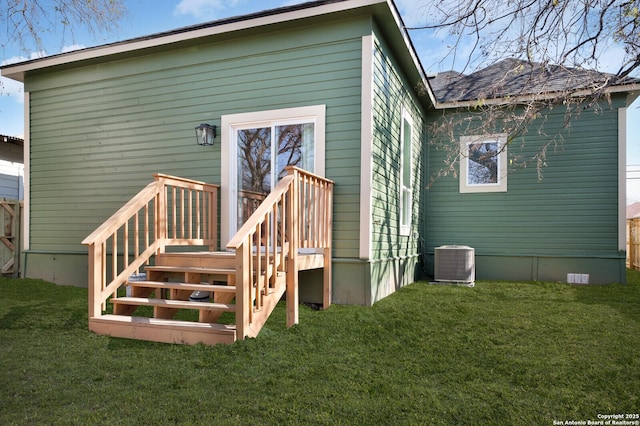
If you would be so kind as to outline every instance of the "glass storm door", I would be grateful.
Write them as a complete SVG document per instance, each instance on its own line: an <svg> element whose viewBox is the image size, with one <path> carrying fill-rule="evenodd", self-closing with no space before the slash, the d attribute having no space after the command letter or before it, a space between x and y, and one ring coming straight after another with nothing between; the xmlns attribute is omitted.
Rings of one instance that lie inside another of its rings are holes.
<svg viewBox="0 0 640 426"><path fill-rule="evenodd" d="M264 126L258 126L246 128L235 128L235 136L237 147L237 229L241 227L276 185L279 180L287 174L285 167L289 165L296 166L314 173L314 122L292 122L290 123L269 123Z"/></svg>

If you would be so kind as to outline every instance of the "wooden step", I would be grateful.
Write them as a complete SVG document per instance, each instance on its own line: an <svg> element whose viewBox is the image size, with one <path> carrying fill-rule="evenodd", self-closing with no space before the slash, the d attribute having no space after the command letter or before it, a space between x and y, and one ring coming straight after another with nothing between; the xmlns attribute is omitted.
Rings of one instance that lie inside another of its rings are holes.
<svg viewBox="0 0 640 426"><path fill-rule="evenodd" d="M99 317L93 317L89 319L89 329L98 334L116 337L151 341L169 343L194 345L200 343L208 345L221 344L230 344L236 341L236 330L235 325L230 325L194 322L130 316L112 315L103 315Z"/></svg>
<svg viewBox="0 0 640 426"><path fill-rule="evenodd" d="M198 267L190 266L172 265L167 266L149 266L145 267L145 270L153 272L167 272L188 273L197 274L220 275L231 275L236 273L235 269L227 268Z"/></svg>
<svg viewBox="0 0 640 426"><path fill-rule="evenodd" d="M174 265L183 266L206 267L214 266L221 268L235 268L235 252L230 252L226 251L220 252L210 252L169 252L160 254L156 256L155 264L161 266L169 266Z"/></svg>
<svg viewBox="0 0 640 426"><path fill-rule="evenodd" d="M209 302L200 302L185 300L156 299L154 298L128 297L121 297L117 298L113 298L109 301L114 305L114 314L116 312L118 305L135 306L149 306L176 309L216 310L230 312L235 312L236 308L236 305L232 304Z"/></svg>
<svg viewBox="0 0 640 426"><path fill-rule="evenodd" d="M145 269L152 280L159 279L158 274L182 274L214 276L220 277L221 279L232 280L235 278L236 269L224 268L196 267L186 266L159 266L146 266ZM284 274L283 270L276 273L280 275ZM273 265L269 265L269 270L273 269ZM266 268L261 271L264 272Z"/></svg>
<svg viewBox="0 0 640 426"><path fill-rule="evenodd" d="M174 282L144 281L133 281L128 283L129 286L134 287L155 288L181 290L194 291L221 292L232 293L236 293L236 286L224 285L196 284L188 283Z"/></svg>

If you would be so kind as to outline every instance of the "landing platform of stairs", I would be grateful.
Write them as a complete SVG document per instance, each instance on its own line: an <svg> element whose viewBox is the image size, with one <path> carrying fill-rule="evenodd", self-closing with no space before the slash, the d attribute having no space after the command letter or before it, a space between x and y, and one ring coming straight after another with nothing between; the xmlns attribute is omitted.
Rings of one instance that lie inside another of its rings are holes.
<svg viewBox="0 0 640 426"><path fill-rule="evenodd" d="M162 267L166 261L170 266L178 262L185 266L206 267L213 259L220 268L235 268L235 252L231 251L216 251L214 252L201 251L197 252L173 252L163 253L163 260L155 264ZM323 249L306 248L301 248L298 250L297 263L297 270L304 270L319 269L325 267L324 260L324 253Z"/></svg>

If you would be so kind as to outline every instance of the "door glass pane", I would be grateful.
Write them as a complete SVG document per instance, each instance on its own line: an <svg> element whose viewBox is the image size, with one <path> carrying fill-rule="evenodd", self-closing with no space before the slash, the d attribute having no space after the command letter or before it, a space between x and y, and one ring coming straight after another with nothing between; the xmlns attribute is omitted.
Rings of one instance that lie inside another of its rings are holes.
<svg viewBox="0 0 640 426"><path fill-rule="evenodd" d="M237 175L238 189L238 196L237 223L239 228L255 210L271 189L272 154L271 149L271 128L256 128L252 129L245 129L237 131L238 154Z"/></svg>
<svg viewBox="0 0 640 426"><path fill-rule="evenodd" d="M314 133L314 123L299 124L285 125L275 127L276 139L278 148L276 161L277 161L276 169L278 174L277 178L278 180L286 175L285 166L292 165L313 172L314 156L314 143L313 139Z"/></svg>
<svg viewBox="0 0 640 426"><path fill-rule="evenodd" d="M237 176L238 193L237 216L238 229L244 223L266 197L278 181L287 174L285 167L291 164L314 173L314 123L309 123L296 124L276 125L272 127L265 127L237 130L237 153L238 151Z"/></svg>

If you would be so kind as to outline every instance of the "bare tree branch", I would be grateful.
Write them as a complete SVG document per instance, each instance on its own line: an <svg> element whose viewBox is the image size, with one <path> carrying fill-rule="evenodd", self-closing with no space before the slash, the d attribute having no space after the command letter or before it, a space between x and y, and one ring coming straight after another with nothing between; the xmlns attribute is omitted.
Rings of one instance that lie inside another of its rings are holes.
<svg viewBox="0 0 640 426"><path fill-rule="evenodd" d="M463 132L467 134L495 133L496 129L509 134L509 145L536 127L541 141L534 154L527 158L514 157L510 160L522 167L535 166L541 179L548 151L562 148L562 130L570 131L571 123L585 109L599 109L601 104L611 101L607 92L610 87L624 83L640 71L640 0L464 0L457 2L442 0L422 0L429 21L418 27L408 27L409 30L425 29L446 31L453 40L446 58L453 61L452 67L456 72L445 73L430 81L439 102L456 105L456 101L464 101L464 114L444 114L431 126L432 144L438 151L450 150L436 176L455 172L460 153L456 135ZM565 110L564 128L547 134L544 128L546 113L559 105ZM621 52L612 65L610 55L605 62L613 71L609 73L595 72L596 68L604 63L604 53ZM457 64L459 51L471 52Z"/></svg>
<svg viewBox="0 0 640 426"><path fill-rule="evenodd" d="M6 4L0 10L0 21L6 25L6 38L0 40L0 44L4 47L14 44L24 51L32 52L44 50L42 34L47 33L53 34L61 43L65 43L66 35L70 34L72 39L76 38L74 34L77 29L83 28L94 34L115 29L119 21L124 15L125 9L123 0L92 0L88 1L68 0L5 0Z"/></svg>

